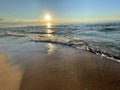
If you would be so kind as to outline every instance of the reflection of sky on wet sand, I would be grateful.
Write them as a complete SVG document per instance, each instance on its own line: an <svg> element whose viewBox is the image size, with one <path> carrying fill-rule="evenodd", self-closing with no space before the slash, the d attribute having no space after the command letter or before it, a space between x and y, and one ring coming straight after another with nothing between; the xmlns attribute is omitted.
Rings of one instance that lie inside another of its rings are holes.
<svg viewBox="0 0 120 90"><path fill-rule="evenodd" d="M48 43L46 44L48 55L51 55L53 52L54 54L54 52L57 48L57 46L51 43Z"/></svg>

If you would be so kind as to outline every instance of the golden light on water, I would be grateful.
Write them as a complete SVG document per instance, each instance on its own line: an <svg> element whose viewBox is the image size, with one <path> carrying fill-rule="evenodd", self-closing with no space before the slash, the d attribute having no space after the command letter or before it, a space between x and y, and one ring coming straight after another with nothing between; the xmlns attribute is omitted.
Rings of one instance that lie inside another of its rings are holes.
<svg viewBox="0 0 120 90"><path fill-rule="evenodd" d="M47 28L51 28L51 23L47 23L46 26L47 24Z"/></svg>
<svg viewBox="0 0 120 90"><path fill-rule="evenodd" d="M48 34L51 34L53 31L49 29L46 31Z"/></svg>
<svg viewBox="0 0 120 90"><path fill-rule="evenodd" d="M51 16L48 14L45 15L45 20L47 21L51 21Z"/></svg>
<svg viewBox="0 0 120 90"><path fill-rule="evenodd" d="M46 30L47 33L50 34L54 31L51 30L51 23L47 23L46 26L47 27Z"/></svg>

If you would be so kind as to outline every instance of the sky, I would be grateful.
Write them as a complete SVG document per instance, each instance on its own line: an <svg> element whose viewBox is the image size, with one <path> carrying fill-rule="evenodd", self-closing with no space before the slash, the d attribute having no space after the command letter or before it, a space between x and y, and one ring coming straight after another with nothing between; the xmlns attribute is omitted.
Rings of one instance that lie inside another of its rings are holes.
<svg viewBox="0 0 120 90"><path fill-rule="evenodd" d="M114 20L120 20L120 0L0 0L0 22L42 22L45 14L49 14L52 16L52 20L55 22L82 22L97 21Z"/></svg>

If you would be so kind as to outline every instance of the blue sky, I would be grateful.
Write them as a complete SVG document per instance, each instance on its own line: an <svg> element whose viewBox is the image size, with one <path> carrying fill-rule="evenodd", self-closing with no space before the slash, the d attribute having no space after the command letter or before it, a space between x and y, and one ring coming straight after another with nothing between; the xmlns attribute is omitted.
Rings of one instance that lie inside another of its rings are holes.
<svg viewBox="0 0 120 90"><path fill-rule="evenodd" d="M0 21L5 21L3 20L9 21L16 20L20 21L19 20L29 21L30 20L38 20L38 21L42 20L43 17L45 13L49 13L53 15L54 20L60 22L69 21L73 22L82 21L87 21L112 20L116 20L120 19L120 0L0 0Z"/></svg>

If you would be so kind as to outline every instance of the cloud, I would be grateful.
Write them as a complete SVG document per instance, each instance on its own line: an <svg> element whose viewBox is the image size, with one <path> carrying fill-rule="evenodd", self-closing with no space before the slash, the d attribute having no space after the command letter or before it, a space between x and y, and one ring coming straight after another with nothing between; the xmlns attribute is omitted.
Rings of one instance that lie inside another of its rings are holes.
<svg viewBox="0 0 120 90"><path fill-rule="evenodd" d="M0 21L1 23L10 22L8 23L13 22L20 22L22 21L18 19L8 18L0 18Z"/></svg>
<svg viewBox="0 0 120 90"><path fill-rule="evenodd" d="M8 23L13 24L22 24L20 23L25 24L23 23L27 24L25 23L31 23L35 24L38 23L38 24L42 23L39 19L39 18L32 19L20 18L7 18L3 17L5 18L0 17L0 24L10 24Z"/></svg>
<svg viewBox="0 0 120 90"><path fill-rule="evenodd" d="M41 23L39 21L35 20L30 20L22 19L10 18L0 18L0 24L20 24L33 23L33 24L36 23Z"/></svg>

